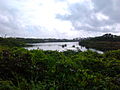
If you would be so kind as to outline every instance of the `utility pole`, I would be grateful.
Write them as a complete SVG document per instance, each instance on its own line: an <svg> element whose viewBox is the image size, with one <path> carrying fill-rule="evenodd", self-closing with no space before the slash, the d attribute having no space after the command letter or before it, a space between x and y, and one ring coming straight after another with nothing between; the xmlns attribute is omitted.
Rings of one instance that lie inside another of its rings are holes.
<svg viewBox="0 0 120 90"><path fill-rule="evenodd" d="M5 39L7 36L7 34L5 34L4 37Z"/></svg>

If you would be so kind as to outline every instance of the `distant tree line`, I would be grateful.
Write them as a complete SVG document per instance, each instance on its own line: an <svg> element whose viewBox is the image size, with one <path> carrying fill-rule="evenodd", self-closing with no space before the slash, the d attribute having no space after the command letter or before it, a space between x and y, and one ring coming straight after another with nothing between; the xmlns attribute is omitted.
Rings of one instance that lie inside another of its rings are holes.
<svg viewBox="0 0 120 90"><path fill-rule="evenodd" d="M26 46L26 43L22 41L17 40L19 39L11 38L4 38L0 37L0 46L4 46L13 47L17 46L15 47L21 47Z"/></svg>
<svg viewBox="0 0 120 90"><path fill-rule="evenodd" d="M40 39L28 38L15 38L18 39L20 41L22 41L26 43L38 43L51 42L70 42L77 41L79 40L67 39L55 39L51 38L45 39Z"/></svg>
<svg viewBox="0 0 120 90"><path fill-rule="evenodd" d="M88 38L85 40L92 41L109 41L116 42L120 41L120 36L109 34L105 34L102 36L90 38Z"/></svg>
<svg viewBox="0 0 120 90"><path fill-rule="evenodd" d="M96 37L92 37L80 40L79 42L79 46L80 45L84 46L88 48L92 48L97 49L102 51L115 50L120 49L120 36L109 34L105 34L102 36Z"/></svg>

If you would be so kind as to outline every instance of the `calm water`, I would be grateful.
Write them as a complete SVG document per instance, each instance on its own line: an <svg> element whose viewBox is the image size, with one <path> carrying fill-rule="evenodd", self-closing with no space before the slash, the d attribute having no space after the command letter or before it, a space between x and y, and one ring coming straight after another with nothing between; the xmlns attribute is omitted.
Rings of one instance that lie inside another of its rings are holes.
<svg viewBox="0 0 120 90"><path fill-rule="evenodd" d="M35 45L31 47L24 47L29 50L36 49L49 50L53 50L54 51L55 50L60 51L73 50L77 50L86 51L87 49L87 48L80 46L78 42L51 42L47 43L34 43L29 45ZM99 53L101 53L103 52L93 49L90 50L95 51ZM67 46L63 48L63 47L61 46L66 44ZM73 47L74 46L76 47Z"/></svg>

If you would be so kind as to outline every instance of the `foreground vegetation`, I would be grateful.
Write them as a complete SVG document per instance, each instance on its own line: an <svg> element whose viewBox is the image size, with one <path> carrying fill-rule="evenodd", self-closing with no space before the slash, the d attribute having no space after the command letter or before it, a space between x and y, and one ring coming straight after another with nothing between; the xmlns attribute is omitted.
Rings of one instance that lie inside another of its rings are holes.
<svg viewBox="0 0 120 90"><path fill-rule="evenodd" d="M105 34L105 35L98 37L84 39L79 42L79 44L88 48L92 48L103 51L115 50L120 49L120 36L118 36L110 34Z"/></svg>
<svg viewBox="0 0 120 90"><path fill-rule="evenodd" d="M110 51L103 54L99 54L95 52L90 51L82 52L68 51L62 52L52 51L32 50L29 51L22 48L7 48L1 47L0 50L0 90L119 90L120 88L120 50L114 51Z"/></svg>

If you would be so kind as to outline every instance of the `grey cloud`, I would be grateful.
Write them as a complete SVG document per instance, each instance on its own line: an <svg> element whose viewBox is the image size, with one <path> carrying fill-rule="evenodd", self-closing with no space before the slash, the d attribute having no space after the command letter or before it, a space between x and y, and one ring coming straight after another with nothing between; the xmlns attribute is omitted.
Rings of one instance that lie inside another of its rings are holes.
<svg viewBox="0 0 120 90"><path fill-rule="evenodd" d="M75 30L81 30L95 32L99 32L104 33L111 32L115 33L119 32L119 30L115 30L113 26L113 28L102 28L100 27L104 27L108 25L108 26L112 26L114 24L119 24L120 22L120 4L119 6L120 0L92 0L92 3L85 2L81 4L82 3L78 3L72 4L69 6L69 10L70 14L68 15L57 15L56 17L63 20L67 20L71 21L72 25L74 26ZM98 14L96 13L100 13L105 16L109 18L105 20L103 19L104 20L99 20L96 15ZM93 5L93 8L89 8L90 4ZM80 23L80 25L78 24L76 23ZM86 24L88 25L90 26L86 26Z"/></svg>
<svg viewBox="0 0 120 90"><path fill-rule="evenodd" d="M67 3L69 6L68 10L70 14L64 15L57 15L56 18L65 21L67 20L71 22L75 30L79 31L83 32L82 31L94 33L105 33L109 32L118 33L119 31L119 30L115 28L118 27L120 24L120 5L120 0L83 0L85 1L81 3L77 3L71 4ZM13 36L11 35L22 36L26 36L30 37L31 36L35 36L39 37L41 34L41 37L51 37L53 36L58 37L56 36L62 37L63 34L65 37L65 34L60 33L56 31L57 32L48 32L46 33L47 30L44 28L43 28L36 26L33 25L33 27L31 24L27 26L27 23L25 22L26 26L22 28L22 27L21 23L25 21L24 20L21 21L22 16L19 15L22 15L19 9L20 9L20 2L22 1L23 4L24 0L0 0L0 36L1 34L3 35L7 33L7 34ZM108 19L103 19L99 20L96 15L100 13L108 17ZM60 2L67 2L69 1L63 0L54 0ZM109 28L105 27L107 26L111 27ZM15 1L17 1L16 5L15 2ZM14 3L12 3L13 1ZM53 31L55 31L54 29ZM118 23L118 26L117 25Z"/></svg>
<svg viewBox="0 0 120 90"><path fill-rule="evenodd" d="M9 0L4 1L6 0L2 1L4 0L0 0L0 33L1 35L5 35L6 33L11 36L16 36L14 35L18 36L17 35L19 36L22 31L20 29L22 28L20 26L18 14L19 10L16 10L18 9L11 6L13 5L9 5L9 2L6 2ZM19 33L18 31L19 29Z"/></svg>
<svg viewBox="0 0 120 90"><path fill-rule="evenodd" d="M120 23L120 12L119 14L120 10L120 6L119 3L120 5L120 0L93 0L93 1L95 8L96 13L97 12L101 12L110 17L110 19L114 21L114 23Z"/></svg>

